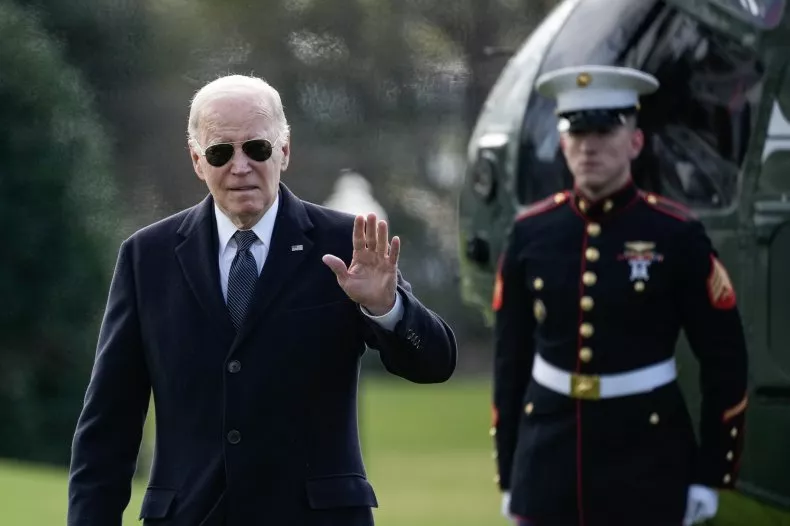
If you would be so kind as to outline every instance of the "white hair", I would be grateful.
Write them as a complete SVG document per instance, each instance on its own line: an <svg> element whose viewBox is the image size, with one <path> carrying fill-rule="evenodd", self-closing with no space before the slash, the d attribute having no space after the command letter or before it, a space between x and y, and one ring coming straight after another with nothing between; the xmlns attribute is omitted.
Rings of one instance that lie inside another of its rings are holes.
<svg viewBox="0 0 790 526"><path fill-rule="evenodd" d="M208 103L222 96L232 93L255 93L259 95L257 104L259 113L263 115L272 117L276 124L277 132L276 140L286 140L290 133L290 128L285 115L281 99L277 90L261 78L242 75L228 75L216 79L203 86L191 99L187 133L189 143L198 142L197 137L200 130L203 110Z"/></svg>

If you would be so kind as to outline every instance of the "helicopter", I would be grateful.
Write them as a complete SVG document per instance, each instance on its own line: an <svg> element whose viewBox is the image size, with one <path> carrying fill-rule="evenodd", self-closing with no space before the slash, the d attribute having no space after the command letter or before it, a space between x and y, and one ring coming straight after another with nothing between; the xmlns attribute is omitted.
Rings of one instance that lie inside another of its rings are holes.
<svg viewBox="0 0 790 526"><path fill-rule="evenodd" d="M656 93L642 98L638 125L645 133L645 148L631 169L635 183L643 190L667 197L690 208L704 225L730 275L738 295L750 355L749 400L745 445L735 495L763 509L777 510L790 525L790 209L790 19L785 0L561 0L511 56L488 94L468 143L466 169L458 203L460 282L462 300L481 312L489 324L493 321L492 301L497 263L516 215L531 204L572 187L572 179L560 149L554 103L535 92L535 80L543 73L562 67L590 64L634 67L654 75L662 86ZM698 365L683 335L676 349L680 384L696 427L701 399L698 384Z"/></svg>

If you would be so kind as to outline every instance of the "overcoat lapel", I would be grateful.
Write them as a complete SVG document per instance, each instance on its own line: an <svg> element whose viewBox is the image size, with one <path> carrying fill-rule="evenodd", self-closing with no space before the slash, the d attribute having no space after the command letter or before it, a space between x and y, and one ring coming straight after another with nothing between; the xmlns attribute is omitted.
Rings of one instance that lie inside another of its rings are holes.
<svg viewBox="0 0 790 526"><path fill-rule="evenodd" d="M289 191L287 187L280 183L280 205L273 232L270 248L244 322L229 354L237 348L250 333L252 329L264 316L273 305L274 300L291 279L295 277L301 265L313 247L313 243L306 233L314 227L301 201Z"/></svg>
<svg viewBox="0 0 790 526"><path fill-rule="evenodd" d="M218 325L222 333L232 338L235 331L228 311L223 299L219 280L218 257L218 241L213 198L209 195L188 213L178 231L184 240L174 249L186 279L198 302L211 320Z"/></svg>

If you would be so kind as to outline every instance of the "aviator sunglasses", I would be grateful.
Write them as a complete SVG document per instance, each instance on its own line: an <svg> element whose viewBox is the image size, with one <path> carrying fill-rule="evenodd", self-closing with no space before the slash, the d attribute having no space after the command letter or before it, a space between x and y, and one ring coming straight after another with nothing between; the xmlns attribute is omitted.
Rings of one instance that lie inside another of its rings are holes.
<svg viewBox="0 0 790 526"><path fill-rule="evenodd" d="M202 152L209 164L215 167L220 167L226 164L234 156L234 145L240 142L213 144L204 150L195 140L195 143ZM271 157L273 149L272 143L265 139L252 139L242 143L241 149L251 160L259 162L263 162L267 160Z"/></svg>

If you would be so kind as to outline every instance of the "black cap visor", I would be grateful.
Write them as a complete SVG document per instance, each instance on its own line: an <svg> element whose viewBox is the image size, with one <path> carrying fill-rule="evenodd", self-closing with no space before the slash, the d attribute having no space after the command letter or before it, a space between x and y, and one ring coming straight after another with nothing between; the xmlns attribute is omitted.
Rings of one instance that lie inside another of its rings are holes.
<svg viewBox="0 0 790 526"><path fill-rule="evenodd" d="M565 113L559 116L558 130L561 132L578 133L608 133L621 126L625 125L627 121L627 116L634 113L634 109L600 109L596 110L585 110Z"/></svg>

